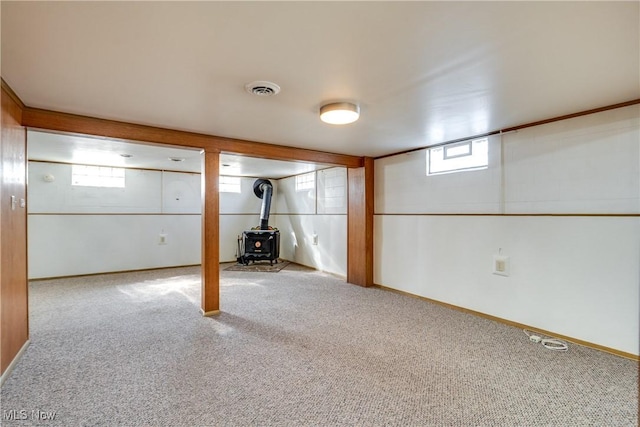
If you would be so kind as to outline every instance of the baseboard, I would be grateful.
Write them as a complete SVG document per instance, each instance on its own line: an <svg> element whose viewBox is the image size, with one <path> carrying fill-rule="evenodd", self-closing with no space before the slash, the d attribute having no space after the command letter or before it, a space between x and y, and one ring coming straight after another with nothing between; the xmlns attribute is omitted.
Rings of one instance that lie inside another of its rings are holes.
<svg viewBox="0 0 640 427"><path fill-rule="evenodd" d="M14 358L5 371L0 377L0 388L4 383L4 381L8 378L20 359L26 350L30 343L30 340L28 339L17 353Z"/></svg>
<svg viewBox="0 0 640 427"><path fill-rule="evenodd" d="M49 280L81 277L85 277L105 275L114 274L129 273L133 273L149 271L156 270L164 270L177 268L192 267L201 266L201 264L189 264L185 265L181 265L161 267L152 267L139 269L123 270L102 272L92 273L86 273L73 275L57 276L46 277L30 278L28 280L29 282L33 282Z"/></svg>
<svg viewBox="0 0 640 427"><path fill-rule="evenodd" d="M341 275L341 274L325 270L320 269L314 266L309 265L305 264L295 261L293 261L282 258L282 260L305 267L330 275L339 279L347 281L346 280L346 275Z"/></svg>
<svg viewBox="0 0 640 427"><path fill-rule="evenodd" d="M375 287L385 290L413 297L459 311L474 315L504 324L522 329L526 329L536 333L557 338L579 345L605 352L628 359L640 362L640 355L637 355L578 339L542 329L512 321L484 313L436 300L380 285L375 285Z"/></svg>
<svg viewBox="0 0 640 427"><path fill-rule="evenodd" d="M205 312L203 309L200 309L200 311L203 317L209 317L214 316L220 314L220 310L214 310Z"/></svg>

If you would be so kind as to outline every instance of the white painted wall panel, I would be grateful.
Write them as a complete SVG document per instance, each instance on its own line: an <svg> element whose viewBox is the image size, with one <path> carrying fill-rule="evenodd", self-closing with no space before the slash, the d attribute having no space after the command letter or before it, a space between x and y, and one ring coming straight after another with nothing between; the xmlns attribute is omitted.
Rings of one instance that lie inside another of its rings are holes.
<svg viewBox="0 0 640 427"><path fill-rule="evenodd" d="M253 191L253 185L257 178L241 178L241 193L223 192L220 193L220 214L235 214L240 213L247 214L255 213L259 216L261 209L262 199L258 198ZM272 183L273 189L271 208L271 213L277 212L277 208L275 200L277 199L279 181L273 180L268 180Z"/></svg>
<svg viewBox="0 0 640 427"><path fill-rule="evenodd" d="M347 214L348 207L347 200L347 168L339 167L317 171L317 214Z"/></svg>
<svg viewBox="0 0 640 427"><path fill-rule="evenodd" d="M295 176L278 180L278 191L275 198L275 212L285 214L316 214L316 188L297 191Z"/></svg>
<svg viewBox="0 0 640 427"><path fill-rule="evenodd" d="M640 213L640 106L636 105L540 126L503 135L503 170L495 157L499 151L500 136L492 138L490 168L483 172L465 172L438 176L436 181L424 176L425 151L381 159L375 162L376 212L374 238L374 281L379 284L634 354L639 354L640 282L640 218L619 216L460 216L465 213L514 213L529 214L550 213L597 214ZM499 249L511 259L511 276L503 277L492 274L493 256ZM440 212L454 215L415 215ZM386 215L392 213L405 213L414 215Z"/></svg>
<svg viewBox="0 0 640 427"><path fill-rule="evenodd" d="M64 276L196 264L200 264L201 238L200 174L126 169L126 188L77 187L71 185L71 165L40 162L29 162L28 208L29 218L29 278ZM43 177L46 173L55 176L54 182L44 182ZM159 245L161 234L166 235L166 245Z"/></svg>
<svg viewBox="0 0 640 427"><path fill-rule="evenodd" d="M201 215L29 215L28 220L29 279L63 276L175 266L200 264L201 248ZM166 245L159 244L160 233L166 234Z"/></svg>
<svg viewBox="0 0 640 427"><path fill-rule="evenodd" d="M65 203L66 194L71 183L71 169L69 165L53 163L46 163L29 161L28 164L28 213L61 212ZM55 181L49 182L44 182L44 175L51 175Z"/></svg>
<svg viewBox="0 0 640 427"><path fill-rule="evenodd" d="M280 214L275 216L276 224L281 234L281 240L280 257L285 259L323 271L346 277L347 245L347 215L286 215ZM313 244L313 234L318 235L317 246Z"/></svg>
<svg viewBox="0 0 640 427"><path fill-rule="evenodd" d="M285 259L337 275L346 276L347 244L347 176L345 168L338 167L315 172L316 188L302 191L296 191L296 177L285 178L278 181L278 195L277 200L278 214L274 216L275 226L280 230L281 236L280 257ZM317 235L317 245L313 244L313 235Z"/></svg>
<svg viewBox="0 0 640 427"><path fill-rule="evenodd" d="M126 169L126 188L111 188L71 186L71 165L37 162L29 162L29 179L28 183L29 201L29 213L161 213L161 171ZM55 182L45 182L42 177L46 174L52 174L55 178Z"/></svg>
<svg viewBox="0 0 640 427"><path fill-rule="evenodd" d="M415 294L634 354L639 354L639 331L640 217L519 217L460 216L375 216L375 283ZM511 260L511 276L505 277L492 274L493 256L500 248Z"/></svg>
<svg viewBox="0 0 640 427"><path fill-rule="evenodd" d="M500 144L499 137L490 137L489 142L489 164L488 169L439 175L426 176L426 150L421 150L410 153L380 159L375 162L374 200L376 213L448 213L452 212L465 213L499 213L500 207Z"/></svg>
<svg viewBox="0 0 640 427"><path fill-rule="evenodd" d="M516 213L640 213L640 105L628 107L585 116L518 131L504 136L505 162L505 203L507 212Z"/></svg>
<svg viewBox="0 0 640 427"><path fill-rule="evenodd" d="M162 171L162 213L185 213L200 214L202 209L201 194L201 174L191 173L183 173Z"/></svg>

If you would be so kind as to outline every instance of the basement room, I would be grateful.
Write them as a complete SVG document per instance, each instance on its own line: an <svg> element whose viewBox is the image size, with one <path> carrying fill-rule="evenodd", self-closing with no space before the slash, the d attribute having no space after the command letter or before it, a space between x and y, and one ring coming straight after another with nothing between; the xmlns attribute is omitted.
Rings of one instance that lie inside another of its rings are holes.
<svg viewBox="0 0 640 427"><path fill-rule="evenodd" d="M639 426L640 323L640 2L384 2L46 2L2 1L1 11L0 291L0 424L15 426L558 426Z"/></svg>

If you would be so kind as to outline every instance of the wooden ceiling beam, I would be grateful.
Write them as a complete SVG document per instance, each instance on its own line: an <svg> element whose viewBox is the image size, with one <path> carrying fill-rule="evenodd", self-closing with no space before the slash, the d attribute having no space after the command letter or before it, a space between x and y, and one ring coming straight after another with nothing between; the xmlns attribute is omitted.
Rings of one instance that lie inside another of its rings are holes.
<svg viewBox="0 0 640 427"><path fill-rule="evenodd" d="M86 135L123 140L141 143L169 145L182 148L197 149L216 152L238 154L261 158L290 161L321 163L352 168L363 166L363 157L353 156L279 145L176 130L96 118L41 109L25 107L23 111L22 125L26 127L68 133Z"/></svg>

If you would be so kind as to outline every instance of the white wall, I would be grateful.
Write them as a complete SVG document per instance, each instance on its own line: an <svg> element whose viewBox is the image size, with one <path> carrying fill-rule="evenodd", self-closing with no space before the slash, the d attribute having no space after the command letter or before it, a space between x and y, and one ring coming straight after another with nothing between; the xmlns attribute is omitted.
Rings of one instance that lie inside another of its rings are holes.
<svg viewBox="0 0 640 427"><path fill-rule="evenodd" d="M29 215L29 278L31 279L134 270L200 264L200 248L201 220L199 215L112 215L90 214L86 215ZM166 234L166 245L159 244L159 234Z"/></svg>
<svg viewBox="0 0 640 427"><path fill-rule="evenodd" d="M280 254L282 258L327 272L346 277L347 249L347 176L345 168L331 168L311 173L316 175L314 188L296 192L296 176L278 180L278 193L275 199L276 210L275 223L281 234L281 243ZM317 236L317 244L314 244L314 236Z"/></svg>
<svg viewBox="0 0 640 427"><path fill-rule="evenodd" d="M490 139L490 164L487 170L434 176L425 176L425 150L376 160L375 167L374 279L375 283L633 354L639 354L640 282L640 216L615 216L615 214L640 214L640 106L632 106L522 130ZM493 257L499 250L510 259L510 276L492 275ZM597 214L606 216L579 216L583 214ZM533 216L537 214L557 214L553 216Z"/></svg>
<svg viewBox="0 0 640 427"><path fill-rule="evenodd" d="M29 172L28 193L29 199L28 214L70 213L77 214L100 213L161 213L162 207L162 173L158 171L131 169L126 169L125 174L126 188L106 188L75 186L71 186L71 165L67 164L38 162L31 161L28 166ZM43 179L45 175L51 175L55 178L53 182L47 182ZM198 209L196 213L200 213L198 205Z"/></svg>
<svg viewBox="0 0 640 427"><path fill-rule="evenodd" d="M197 264L201 263L201 174L131 169L126 169L126 188L77 187L71 185L71 165L45 162L29 162L29 273L31 279ZM317 189L295 192L295 177L279 180L271 179L274 188L269 225L281 228L281 257L339 275L346 275L346 171L343 167L317 172ZM241 178L241 193L220 192L220 262L236 262L238 237L245 231L260 225L261 200L253 192L254 178ZM55 181L46 183L43 175L54 175ZM166 235L166 244L160 244L160 234ZM313 245L312 237L316 233L319 244Z"/></svg>
<svg viewBox="0 0 640 427"><path fill-rule="evenodd" d="M71 165L29 161L28 211L29 275L30 279L185 265L199 264L201 255L201 227L200 174L126 169L126 188L79 187L71 185ZM54 175L55 181L47 182L42 178L46 175ZM165 235L165 244L160 243L160 234Z"/></svg>

